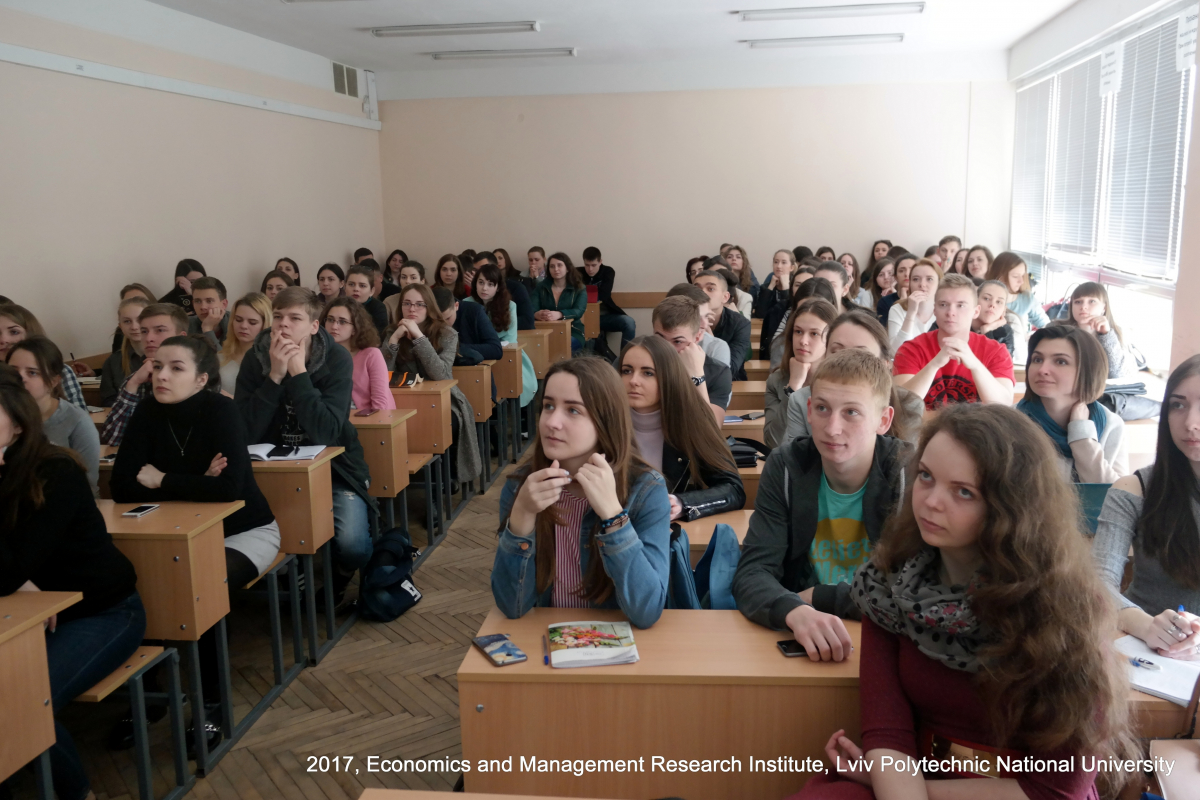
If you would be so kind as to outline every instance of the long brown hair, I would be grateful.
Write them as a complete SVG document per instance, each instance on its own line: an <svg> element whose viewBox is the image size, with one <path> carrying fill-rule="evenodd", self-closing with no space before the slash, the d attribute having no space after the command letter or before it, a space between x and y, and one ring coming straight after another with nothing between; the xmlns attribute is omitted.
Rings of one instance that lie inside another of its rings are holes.
<svg viewBox="0 0 1200 800"><path fill-rule="evenodd" d="M1085 282L1076 287L1071 296L1070 309L1067 320L1068 324L1078 326L1073 309L1075 300L1084 297L1093 297L1102 301L1105 306L1105 315L1111 330L1116 333L1119 341L1124 344L1123 330L1116 324L1113 314L1109 294L1103 285L1097 282Z"/></svg>
<svg viewBox="0 0 1200 800"><path fill-rule="evenodd" d="M564 252L556 252L546 258L545 274L543 280L552 287L554 280L550 274L549 262L553 260L557 260L563 263L566 268L566 273L564 277L564 283L566 287L570 287L581 292L584 288L581 278L569 255Z"/></svg>
<svg viewBox="0 0 1200 800"><path fill-rule="evenodd" d="M371 347L378 347L380 343L378 332L373 321L362 305L349 296L343 296L330 301L323 310L320 316L320 325L324 329L329 312L335 308L345 308L349 314L355 330L350 342L354 352Z"/></svg>
<svg viewBox="0 0 1200 800"><path fill-rule="evenodd" d="M61 351L51 340L44 336L31 336L12 345L6 355L5 362L11 364L11 359L16 352L24 351L30 354L36 362L41 378L51 396L58 399L66 399L65 391L62 385L61 375L64 369L64 361Z"/></svg>
<svg viewBox="0 0 1200 800"><path fill-rule="evenodd" d="M631 416L622 381L607 361L594 357L581 357L558 362L547 371L546 383L556 374L565 373L577 378L582 400L595 426L597 434L596 450L608 460L615 478L617 498L624 507L628 499L630 488L649 467L641 458L633 442ZM555 580L555 526L561 522L552 506L537 514L535 525L536 545L536 583L538 593L544 592ZM613 582L604 569L596 536L599 532L598 524L586 535L590 555L583 589L586 600L596 604L604 603L616 590ZM539 435L535 435L530 454L510 476L518 494L529 474L549 467L552 462L545 455ZM507 517L501 520L499 531L508 525Z"/></svg>
<svg viewBox="0 0 1200 800"><path fill-rule="evenodd" d="M398 317L403 318L403 302L405 296L411 292L417 292L426 306L426 320L417 326L425 334L435 351L440 350L442 333L450 327L445 321L438 304L429 286L415 283L404 287L399 296L398 307ZM409 361L413 358L411 340L406 337L399 340L396 361ZM387 329L384 336L384 341L388 341L400 322L396 322Z"/></svg>
<svg viewBox="0 0 1200 800"><path fill-rule="evenodd" d="M790 379L790 362L794 355L794 329L797 318L805 314L810 314L826 322L826 341L829 325L833 323L838 315L837 308L826 300L818 297L810 297L797 305L787 319L782 335L784 339L784 349L782 359L777 369L786 381ZM807 282L819 279L814 278Z"/></svg>
<svg viewBox="0 0 1200 800"><path fill-rule="evenodd" d="M27 337L46 335L44 329L34 314L22 306L14 304L2 304L0 308L0 317L5 317L25 329Z"/></svg>
<svg viewBox="0 0 1200 800"><path fill-rule="evenodd" d="M752 286L752 277L751 266L748 257L744 248L739 245L730 245L728 249L723 249L722 257L730 250L738 250L741 256L743 266L740 273L734 272L731 266L727 268L738 278L737 287L748 294Z"/></svg>
<svg viewBox="0 0 1200 800"><path fill-rule="evenodd" d="M910 283L907 296L896 303L907 313L909 299L911 296L911 278L914 271L919 267L927 267L933 270L937 278L938 285L944 276L944 273L940 265L930 259L921 258L909 268L908 274ZM897 280L897 291L899 291L898 278ZM934 286L936 295L937 285Z"/></svg>
<svg viewBox="0 0 1200 800"><path fill-rule="evenodd" d="M1019 267L1027 267L1019 293L1028 294L1032 292L1027 264L1022 257L1012 251L1005 251L998 254L992 262L986 277L987 280L996 280L1002 283L1007 291L1012 293L1009 284L1009 273Z"/></svg>
<svg viewBox="0 0 1200 800"><path fill-rule="evenodd" d="M883 290L878 284L877 279L882 270L887 266L893 266L893 291L897 291L898 287L894 271L895 260L885 257L874 263L868 272L868 288L877 307L883 296Z"/></svg>
<svg viewBox="0 0 1200 800"><path fill-rule="evenodd" d="M989 637L978 654L984 666L977 678L994 732L1000 745L1043 752L1069 750L1099 757L1130 758L1137 748L1131 735L1128 698L1129 686L1125 668L1111 644L1116 627L1114 605L1095 568L1076 492L1059 472L1052 442L1034 422L1013 408L992 404L948 404L925 422L913 468L918 465L932 437L945 433L969 452L976 466L978 487L988 512L975 544L984 562L969 591L971 607ZM870 559L882 572L891 573L926 547L914 515L911 480L900 512L891 518Z"/></svg>
<svg viewBox="0 0 1200 800"><path fill-rule="evenodd" d="M445 287L452 291L456 300L463 300L466 295L463 264L458 256L449 253L442 256L437 263L432 282L432 286L445 286L441 280L441 268L446 263L453 263L458 271L453 285Z"/></svg>
<svg viewBox="0 0 1200 800"><path fill-rule="evenodd" d="M505 248L497 248L491 252L498 257L503 256L505 266L501 269L505 279L519 279L523 276L514 264L508 252Z"/></svg>
<svg viewBox="0 0 1200 800"><path fill-rule="evenodd" d="M504 278L497 264L485 263L476 273L472 287L472 297L483 305L494 327L498 333L507 331L512 321L510 308L511 298ZM476 287L481 278L496 285L496 292L490 301L483 303Z"/></svg>
<svg viewBox="0 0 1200 800"><path fill-rule="evenodd" d="M736 473L736 465L729 447L717 426L712 414L700 398L683 366L682 360L672 346L659 336L649 335L635 338L623 349L618 363L619 371L623 369L625 357L632 347L640 347L648 352L654 365L662 417L663 436L665 441L688 458L691 479L704 488L708 488L701 475L701 464Z"/></svg>

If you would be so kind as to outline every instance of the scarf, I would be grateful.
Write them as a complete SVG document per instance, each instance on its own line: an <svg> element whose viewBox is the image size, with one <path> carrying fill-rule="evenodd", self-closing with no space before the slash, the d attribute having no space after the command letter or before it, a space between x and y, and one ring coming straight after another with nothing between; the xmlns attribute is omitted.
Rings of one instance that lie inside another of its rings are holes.
<svg viewBox="0 0 1200 800"><path fill-rule="evenodd" d="M969 586L946 586L940 582L937 572L939 557L937 548L927 547L904 563L897 572L884 574L871 561L859 568L853 580L851 596L865 617L888 632L910 639L924 655L953 669L974 673L979 671L981 665L975 652L985 638L970 606Z"/></svg>
<svg viewBox="0 0 1200 800"><path fill-rule="evenodd" d="M1062 455L1069 460L1073 460L1073 454L1068 441L1066 430L1050 417L1039 397L1027 394L1017 405L1017 409L1028 416L1044 430L1054 443ZM1089 418L1095 426L1097 433L1097 439L1103 438L1106 422L1106 414L1098 401L1088 404Z"/></svg>

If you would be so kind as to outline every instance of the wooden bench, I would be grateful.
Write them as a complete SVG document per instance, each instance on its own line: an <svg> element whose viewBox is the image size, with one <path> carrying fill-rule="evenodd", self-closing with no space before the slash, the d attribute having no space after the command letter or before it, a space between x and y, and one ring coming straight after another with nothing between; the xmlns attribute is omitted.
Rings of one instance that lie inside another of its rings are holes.
<svg viewBox="0 0 1200 800"><path fill-rule="evenodd" d="M732 390L731 401L727 410L731 412L746 410L762 409L765 403L766 381L748 380L746 381L732 381Z"/></svg>
<svg viewBox="0 0 1200 800"><path fill-rule="evenodd" d="M767 360L751 359L744 362L744 367L748 381L766 381L770 371L770 362ZM755 347L756 352L758 347Z"/></svg>

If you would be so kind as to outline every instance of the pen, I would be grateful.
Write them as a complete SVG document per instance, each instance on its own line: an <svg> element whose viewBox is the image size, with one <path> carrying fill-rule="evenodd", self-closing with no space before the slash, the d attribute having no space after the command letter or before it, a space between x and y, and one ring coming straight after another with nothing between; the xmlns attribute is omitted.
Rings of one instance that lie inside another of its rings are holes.
<svg viewBox="0 0 1200 800"><path fill-rule="evenodd" d="M1161 667L1148 659L1140 657L1129 657L1129 662L1133 667L1144 668L1150 670L1161 670Z"/></svg>
<svg viewBox="0 0 1200 800"><path fill-rule="evenodd" d="M1177 608L1177 612L1180 613L1185 613L1185 608L1184 604L1180 604Z"/></svg>
<svg viewBox="0 0 1200 800"><path fill-rule="evenodd" d="M549 659L548 648L547 640L545 635L542 635L542 641L543 659L545 665L549 665L550 661Z"/></svg>

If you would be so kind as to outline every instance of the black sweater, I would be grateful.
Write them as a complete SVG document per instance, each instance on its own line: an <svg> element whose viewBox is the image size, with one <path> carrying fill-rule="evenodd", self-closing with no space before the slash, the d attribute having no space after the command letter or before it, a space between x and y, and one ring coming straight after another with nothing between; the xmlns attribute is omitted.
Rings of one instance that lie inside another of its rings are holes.
<svg viewBox="0 0 1200 800"><path fill-rule="evenodd" d="M179 404L161 404L152 396L143 399L132 416L114 465L110 485L113 499L118 502L153 502L170 501L219 502L244 501L246 505L224 520L224 532L226 537L271 523L274 517L253 476L245 427L234 401L218 393L203 390ZM137 475L144 464L150 464L165 473L161 487L153 490L137 482ZM209 477L205 474L217 452L223 454L228 464L218 477Z"/></svg>
<svg viewBox="0 0 1200 800"><path fill-rule="evenodd" d="M181 306L189 316L194 316L195 312L192 305L192 296L176 285L170 292L159 298L158 302L163 303L169 303Z"/></svg>
<svg viewBox="0 0 1200 800"><path fill-rule="evenodd" d="M43 484L44 501L40 509L22 508L11 531L0 531L0 596L8 596L30 580L42 591L82 591L83 600L58 614L60 623L93 615L108 609L134 592L137 579L133 565L114 545L95 501L85 471L67 455L56 455L43 463L37 472Z"/></svg>
<svg viewBox="0 0 1200 800"><path fill-rule="evenodd" d="M611 295L615 281L615 269L602 263L595 276L589 276L584 267L576 267L584 286L596 286L598 299L603 313L620 315L625 313L612 299Z"/></svg>

